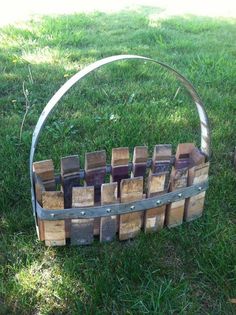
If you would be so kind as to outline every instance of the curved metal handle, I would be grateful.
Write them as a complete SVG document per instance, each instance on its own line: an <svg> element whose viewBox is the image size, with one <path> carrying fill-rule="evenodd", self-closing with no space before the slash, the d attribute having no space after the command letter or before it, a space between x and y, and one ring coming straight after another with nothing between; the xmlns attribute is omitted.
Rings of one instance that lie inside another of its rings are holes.
<svg viewBox="0 0 236 315"><path fill-rule="evenodd" d="M153 62L162 66L170 71L185 87L191 96L197 108L201 125L201 149L209 158L210 152L210 134L208 118L202 101L192 84L183 76L178 72L172 68L168 65L150 58L136 55L116 55L118 56L113 56L102 59L91 64L80 71L70 78L54 95L47 104L41 114L39 118L33 133L32 140L30 155L30 167L31 189L32 201L34 213L35 213L35 201L33 183L33 169L32 169L35 151L41 131L47 120L49 116L55 107L58 102L67 91L77 82L93 71L99 68L104 65L117 61L121 60L134 59L141 59L141 60Z"/></svg>

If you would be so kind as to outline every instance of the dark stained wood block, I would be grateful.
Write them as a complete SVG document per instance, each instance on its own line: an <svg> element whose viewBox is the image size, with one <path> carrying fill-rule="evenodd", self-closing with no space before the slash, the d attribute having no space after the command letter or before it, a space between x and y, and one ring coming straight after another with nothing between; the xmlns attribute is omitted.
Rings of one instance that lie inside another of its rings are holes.
<svg viewBox="0 0 236 315"><path fill-rule="evenodd" d="M127 147L122 147L118 148L113 148L112 151L111 170L111 182L117 182L118 184L118 197L120 197L120 183L122 179L126 179L129 178L129 165L128 167L129 161L129 148Z"/></svg>
<svg viewBox="0 0 236 315"><path fill-rule="evenodd" d="M72 188L80 186L80 179L79 175L80 167L79 159L78 155L72 155L74 156L69 156L61 158L61 173L62 187L64 194L64 205L65 209L73 208L72 207ZM66 238L70 238L71 219L65 219L65 224Z"/></svg>
<svg viewBox="0 0 236 315"><path fill-rule="evenodd" d="M101 198L101 185L104 183L106 174L106 153L103 149L102 151L91 152L85 154L85 180L86 186L94 186L95 200L95 202L100 202Z"/></svg>
<svg viewBox="0 0 236 315"><path fill-rule="evenodd" d="M155 146L154 149L152 161L152 170L151 168L152 173L158 173L169 172L171 167L171 162L172 146L169 144L161 144Z"/></svg>
<svg viewBox="0 0 236 315"><path fill-rule="evenodd" d="M137 177L141 176L145 177L146 171L146 167L148 156L148 148L145 146L137 146L134 148L133 161L133 165L132 170L131 177Z"/></svg>

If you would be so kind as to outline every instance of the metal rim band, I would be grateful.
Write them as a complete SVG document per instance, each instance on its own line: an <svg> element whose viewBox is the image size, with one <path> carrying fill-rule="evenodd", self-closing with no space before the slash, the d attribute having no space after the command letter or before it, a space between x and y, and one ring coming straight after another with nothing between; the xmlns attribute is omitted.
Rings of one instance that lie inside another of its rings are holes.
<svg viewBox="0 0 236 315"><path fill-rule="evenodd" d="M42 130L49 116L59 101L66 92L77 82L86 76L90 73L104 65L115 62L116 61L132 59L135 60L141 60L153 62L162 66L170 71L185 87L189 93L193 100L197 108L199 116L201 127L201 148L202 152L206 154L208 158L210 154L210 132L208 118L202 101L192 84L182 75L178 72L168 65L159 61L146 57L135 55L118 55L105 58L95 62L87 66L83 69L70 78L53 96L49 101L42 112L39 118L33 133L32 140L30 155L30 168L31 190L32 201L33 211L35 214L35 198L33 180L33 166L34 156L39 137Z"/></svg>
<svg viewBox="0 0 236 315"><path fill-rule="evenodd" d="M208 181L206 181L201 183L180 189L173 192L169 192L162 195L141 200L129 203L120 203L101 206L78 208L65 209L61 210L56 209L52 210L48 210L43 208L37 203L36 204L37 214L40 219L45 220L52 220L75 219L85 219L98 217L102 217L114 215L118 215L135 212L144 211L150 209L159 207L170 203L188 198L190 198L206 191L208 187Z"/></svg>

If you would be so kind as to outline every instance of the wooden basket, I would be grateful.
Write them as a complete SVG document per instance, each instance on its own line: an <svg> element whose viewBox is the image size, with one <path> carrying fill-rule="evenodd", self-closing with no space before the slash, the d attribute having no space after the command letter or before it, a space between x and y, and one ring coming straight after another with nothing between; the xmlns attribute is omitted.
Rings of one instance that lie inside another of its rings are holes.
<svg viewBox="0 0 236 315"><path fill-rule="evenodd" d="M172 227L182 224L183 220L190 221L201 216L203 211L206 190L208 187L209 153L210 136L208 120L202 101L189 81L169 66L160 62L145 57L132 55L120 55L102 59L88 66L73 76L58 90L45 107L38 121L33 134L30 156L30 170L32 203L37 233L40 240L45 241L46 246L65 245L67 241L74 245L92 244L94 235L98 235L101 242L110 241L116 238L117 232L120 240L127 240L135 237L142 229L146 232L157 232L165 226ZM135 147L131 163L129 157L129 148L124 147L112 149L112 157L111 164L106 165L106 151L101 151L86 153L84 169L80 169L79 157L75 155L61 158L61 175L54 175L53 160L33 162L38 139L45 122L55 106L64 94L77 82L96 69L106 64L125 59L138 59L156 63L169 70L187 89L196 105L201 123L201 149L196 148L193 143L183 143L178 145L175 156L173 155L171 145L167 144L155 145L152 158L148 158L148 148L144 146ZM105 175L110 173L110 183L105 183ZM61 185L61 191L56 191L56 183Z"/></svg>

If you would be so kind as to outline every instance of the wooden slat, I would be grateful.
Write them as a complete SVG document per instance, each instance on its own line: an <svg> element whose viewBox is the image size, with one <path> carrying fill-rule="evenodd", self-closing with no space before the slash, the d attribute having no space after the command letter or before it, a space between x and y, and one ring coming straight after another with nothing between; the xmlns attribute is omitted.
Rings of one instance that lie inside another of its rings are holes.
<svg viewBox="0 0 236 315"><path fill-rule="evenodd" d="M132 178L141 176L145 177L146 171L146 165L148 157L148 148L145 146L137 146L134 148L133 161L133 165L131 175Z"/></svg>
<svg viewBox="0 0 236 315"><path fill-rule="evenodd" d="M54 168L53 162L50 158L49 160L45 160L36 162L33 163L33 170L37 178L35 185L35 188L36 198L40 205L42 206L42 191L44 190L49 191L55 191L56 187L55 181ZM43 241L45 240L44 229L44 223L41 219L37 218L38 228L38 235L40 240ZM42 189L41 185L43 185L43 190Z"/></svg>
<svg viewBox="0 0 236 315"><path fill-rule="evenodd" d="M101 201L101 185L104 183L106 174L106 153L103 149L102 151L98 151L87 153L85 155L85 182L86 186L94 186L94 193L95 203L97 203ZM100 218L95 218L94 221L94 235L99 235L100 231Z"/></svg>
<svg viewBox="0 0 236 315"><path fill-rule="evenodd" d="M191 163L190 160L190 154L194 147L194 145L190 143L184 144L179 144L177 148L176 155L176 159L174 167L172 168L170 188L170 191L174 191L187 186L188 174L188 168ZM169 227L174 227L182 224L183 220L185 203L185 199L177 201L172 203L167 206L166 217L166 225ZM181 199L181 195L180 198Z"/></svg>
<svg viewBox="0 0 236 315"><path fill-rule="evenodd" d="M72 207L72 188L80 186L80 180L79 176L80 166L79 159L78 155L72 155L74 156L69 156L61 158L61 173L62 187L64 194L64 205L65 209L73 208ZM65 219L65 224L66 238L70 238L70 233L71 219Z"/></svg>
<svg viewBox="0 0 236 315"><path fill-rule="evenodd" d="M129 160L129 148L127 147L122 147L118 148L113 148L112 151L111 170L111 182L117 182L118 184L118 197L120 197L120 183L122 179L127 179L129 176L129 166L128 168Z"/></svg>
<svg viewBox="0 0 236 315"><path fill-rule="evenodd" d="M190 153L190 158L192 162L192 166L195 166L200 165L204 163L205 163L205 159L206 159L205 155L202 153L201 153L199 149L195 147Z"/></svg>
<svg viewBox="0 0 236 315"><path fill-rule="evenodd" d="M144 227L144 231L147 232L153 232L158 231L162 229L164 225L165 215L166 205L163 205L158 207L150 209L145 212ZM147 197L153 197L161 194L166 191L165 190L166 181L166 177L169 176L168 172L163 172L165 173L155 174L150 174L148 180L148 184Z"/></svg>
<svg viewBox="0 0 236 315"><path fill-rule="evenodd" d="M46 190L49 191L54 191L55 189L55 184L54 167L53 162L50 158L49 160L47 160L36 162L33 163L33 169L34 171L41 179L42 180Z"/></svg>
<svg viewBox="0 0 236 315"><path fill-rule="evenodd" d="M187 221L191 221L201 216L203 212L205 197L205 192L201 193L188 199L187 198L185 208L184 219ZM189 170L188 186L195 185L193 184L198 184L208 179L209 165L209 163L205 163L195 166Z"/></svg>
<svg viewBox="0 0 236 315"><path fill-rule="evenodd" d="M108 217L103 217L101 218L100 227L100 242L112 241L115 238L117 229L117 216L110 216ZM104 205L108 205L108 210L109 208L109 204L111 204L118 203L117 194L117 184L116 182L114 183L107 183L102 185L101 188L101 204Z"/></svg>
<svg viewBox="0 0 236 315"><path fill-rule="evenodd" d="M158 173L169 172L170 170L171 160L172 150L172 146L169 144L161 144L155 146L154 149L152 160L152 165L151 172L156 174Z"/></svg>
<svg viewBox="0 0 236 315"><path fill-rule="evenodd" d="M66 244L65 225L65 224L64 220L46 221L45 219L44 223L45 239L45 245L48 246L61 246ZM64 209L64 199L63 192L53 191L46 191L42 193L42 199L43 207L46 209L51 210L55 210Z"/></svg>
<svg viewBox="0 0 236 315"><path fill-rule="evenodd" d="M133 212L135 213L125 214L120 216L119 235L119 239L122 240L126 240L132 238L133 238L139 233L142 226L143 216L143 212ZM134 177L136 178L127 179L123 179L121 182L121 203L125 203L139 200L143 199L143 177Z"/></svg>
<svg viewBox="0 0 236 315"><path fill-rule="evenodd" d="M74 245L84 245L91 244L93 241L94 219L72 219L71 222L71 244ZM93 186L91 187L74 187L72 190L72 206L75 207L86 207L93 206L94 204L94 188Z"/></svg>
<svg viewBox="0 0 236 315"><path fill-rule="evenodd" d="M195 148L194 144L192 143L181 143L177 145L176 155L175 168L182 169L187 167L187 168L191 166L193 162L191 158L191 153Z"/></svg>
<svg viewBox="0 0 236 315"><path fill-rule="evenodd" d="M43 206L42 201L42 194L45 190L43 183L37 175L35 172L35 193L37 202L42 206ZM40 219L37 216L38 234L39 240L44 241L45 239L44 222Z"/></svg>
<svg viewBox="0 0 236 315"><path fill-rule="evenodd" d="M85 182L87 186L94 186L95 200L95 202L100 202L101 198L101 186L104 182L106 174L106 153L103 149L102 151L91 152L85 154Z"/></svg>

